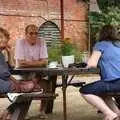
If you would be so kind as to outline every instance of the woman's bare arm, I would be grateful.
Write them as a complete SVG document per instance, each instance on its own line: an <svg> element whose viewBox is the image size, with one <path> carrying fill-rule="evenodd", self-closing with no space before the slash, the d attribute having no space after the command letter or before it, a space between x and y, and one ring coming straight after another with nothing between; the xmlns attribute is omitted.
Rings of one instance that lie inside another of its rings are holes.
<svg viewBox="0 0 120 120"><path fill-rule="evenodd" d="M89 59L88 60L87 64L87 68L96 68L99 60L101 56L101 52L99 51L93 51L93 52Z"/></svg>

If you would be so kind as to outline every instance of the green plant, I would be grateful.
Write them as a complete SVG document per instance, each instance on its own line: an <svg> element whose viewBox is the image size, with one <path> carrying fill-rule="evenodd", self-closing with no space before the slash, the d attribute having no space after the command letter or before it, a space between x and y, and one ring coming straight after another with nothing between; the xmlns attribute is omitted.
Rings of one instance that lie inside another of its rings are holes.
<svg viewBox="0 0 120 120"><path fill-rule="evenodd" d="M83 62L83 58L84 56L82 52L78 51L76 51L75 54L75 62L78 63Z"/></svg>
<svg viewBox="0 0 120 120"><path fill-rule="evenodd" d="M80 50L76 47L77 46L72 43L70 38L65 38L65 40L61 43L63 44L59 44L55 42L51 42L53 43L48 47L48 52L49 62L56 61L58 61L60 64L61 60L61 56L65 56L74 55L75 57L75 62L82 62L83 55L81 51L78 51Z"/></svg>
<svg viewBox="0 0 120 120"><path fill-rule="evenodd" d="M102 11L103 12L107 13L109 11L108 8L115 7L116 7L120 8L120 3L119 5L120 1L120 0L97 0L97 2L99 6L99 7Z"/></svg>
<svg viewBox="0 0 120 120"><path fill-rule="evenodd" d="M48 56L49 62L53 61L57 61L60 62L61 60L61 46L58 44L54 42L53 42L49 48L48 46Z"/></svg>
<svg viewBox="0 0 120 120"><path fill-rule="evenodd" d="M75 46L71 43L71 39L69 38L65 38L63 41L63 43L61 47L61 52L63 56L65 56L74 55L75 51Z"/></svg>

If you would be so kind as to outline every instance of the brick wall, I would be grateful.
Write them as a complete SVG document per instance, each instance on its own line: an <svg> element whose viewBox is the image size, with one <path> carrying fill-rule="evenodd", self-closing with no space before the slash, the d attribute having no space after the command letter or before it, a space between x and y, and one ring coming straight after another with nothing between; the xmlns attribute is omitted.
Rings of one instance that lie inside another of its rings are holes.
<svg viewBox="0 0 120 120"><path fill-rule="evenodd" d="M4 27L5 28L10 32L11 36L10 44L15 44L15 40L18 39L23 38L24 34L24 29L26 25L33 23L39 26L47 20L50 20L56 23L60 29L60 0L16 0L0 0L0 26ZM78 2L75 0L64 0L64 8L65 28L65 37L70 37L76 43L78 47L83 50L87 50L88 48L88 40L87 17L87 5L83 2Z"/></svg>

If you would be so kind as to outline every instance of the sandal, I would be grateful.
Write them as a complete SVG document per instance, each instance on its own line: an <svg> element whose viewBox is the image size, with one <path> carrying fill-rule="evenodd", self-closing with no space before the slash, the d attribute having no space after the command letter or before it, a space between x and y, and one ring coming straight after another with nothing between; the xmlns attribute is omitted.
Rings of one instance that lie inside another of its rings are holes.
<svg viewBox="0 0 120 120"><path fill-rule="evenodd" d="M41 112L39 116L40 119L47 119L49 117L43 112Z"/></svg>
<svg viewBox="0 0 120 120"><path fill-rule="evenodd" d="M6 110L1 114L0 119L1 120L10 120L11 119L11 115L8 110Z"/></svg>
<svg viewBox="0 0 120 120"><path fill-rule="evenodd" d="M113 119L114 120L120 120L120 117L118 116Z"/></svg>
<svg viewBox="0 0 120 120"><path fill-rule="evenodd" d="M110 117L107 117L103 120L120 120L120 117L118 116L115 117L111 119Z"/></svg>
<svg viewBox="0 0 120 120"><path fill-rule="evenodd" d="M26 115L24 119L26 120L30 120L30 116L27 115L27 117Z"/></svg>

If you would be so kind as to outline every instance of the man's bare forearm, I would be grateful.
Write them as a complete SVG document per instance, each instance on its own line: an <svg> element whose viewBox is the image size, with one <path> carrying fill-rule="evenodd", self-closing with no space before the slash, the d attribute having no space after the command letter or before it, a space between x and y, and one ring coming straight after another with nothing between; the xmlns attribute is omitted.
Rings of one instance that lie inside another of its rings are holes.
<svg viewBox="0 0 120 120"><path fill-rule="evenodd" d="M42 60L36 61L35 60L31 61L19 61L19 67L39 67L46 66L48 64L48 60L46 59Z"/></svg>

